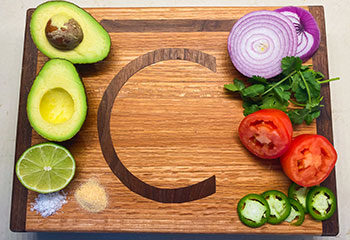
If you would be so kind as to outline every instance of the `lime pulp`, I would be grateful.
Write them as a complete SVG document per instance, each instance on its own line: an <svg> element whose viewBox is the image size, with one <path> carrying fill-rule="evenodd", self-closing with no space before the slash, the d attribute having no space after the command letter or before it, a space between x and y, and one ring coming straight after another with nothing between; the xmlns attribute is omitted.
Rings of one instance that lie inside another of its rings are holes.
<svg viewBox="0 0 350 240"><path fill-rule="evenodd" d="M67 149L60 145L47 142L49 143L44 143L35 145L26 150L21 156L17 162L16 167L16 174L20 182L28 189L41 193L49 193L58 191L67 186L72 179L75 173L75 167L76 169L75 161L72 155Z"/></svg>

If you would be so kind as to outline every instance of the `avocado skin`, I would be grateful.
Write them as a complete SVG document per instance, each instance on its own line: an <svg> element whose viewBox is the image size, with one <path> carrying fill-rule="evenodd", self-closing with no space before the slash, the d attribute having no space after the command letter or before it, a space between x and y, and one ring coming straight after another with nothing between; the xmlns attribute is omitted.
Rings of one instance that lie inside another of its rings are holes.
<svg viewBox="0 0 350 240"><path fill-rule="evenodd" d="M69 140L77 134L81 128L86 118L87 112L87 99L84 86L74 65L66 59L51 59L45 63L34 81L27 98L27 115L30 124L37 133L48 140L58 142ZM67 91L72 97L74 104L74 113L69 121L58 124L53 124L45 121L40 112L40 105L43 95L49 91L56 88L61 88ZM57 79L65 79L62 81L57 81ZM65 75L61 78L60 74L64 74ZM55 78L50 76L60 76Z"/></svg>
<svg viewBox="0 0 350 240"><path fill-rule="evenodd" d="M39 50L45 55L50 58L56 58L65 59L75 64L87 64L101 61L107 57L111 48L111 40L107 31L87 12L73 3L62 1L50 1L43 3L36 8L32 15L30 25L30 32L33 41ZM75 48L71 50L61 50L52 46L47 39L45 32L45 28L48 21L51 17L59 13L70 14L79 24L83 25L82 28L84 34L84 38L80 44ZM57 9L62 9L59 11L55 10Z"/></svg>

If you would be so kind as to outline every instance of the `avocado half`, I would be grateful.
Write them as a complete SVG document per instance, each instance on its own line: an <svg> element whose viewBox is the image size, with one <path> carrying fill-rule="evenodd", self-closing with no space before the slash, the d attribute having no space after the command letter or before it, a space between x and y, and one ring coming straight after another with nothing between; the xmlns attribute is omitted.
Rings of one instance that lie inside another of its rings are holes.
<svg viewBox="0 0 350 240"><path fill-rule="evenodd" d="M30 26L30 30L33 41L39 50L49 58L59 58L66 59L74 63L79 64L94 63L102 60L109 54L111 45L110 37L106 30L88 13L79 7L71 3L63 1L49 1L38 6L32 15ZM81 41L77 46L70 50L63 50L53 46L48 39L46 33L46 29L49 21L52 20L53 25L61 26L65 32L67 26L63 26L64 22L68 19L73 19L78 23L81 28L83 36Z"/></svg>
<svg viewBox="0 0 350 240"><path fill-rule="evenodd" d="M59 59L52 59L45 63L35 80L28 95L27 102L27 113L30 124L37 133L48 140L60 142L70 139L79 131L85 120L87 112L87 103L84 86L73 64L67 60Z"/></svg>

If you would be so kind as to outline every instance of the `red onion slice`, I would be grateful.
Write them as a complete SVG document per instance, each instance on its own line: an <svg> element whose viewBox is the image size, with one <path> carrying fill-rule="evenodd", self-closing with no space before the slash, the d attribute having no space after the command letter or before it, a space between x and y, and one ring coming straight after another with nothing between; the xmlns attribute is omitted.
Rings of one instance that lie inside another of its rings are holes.
<svg viewBox="0 0 350 240"><path fill-rule="evenodd" d="M228 37L228 51L232 62L237 70L247 77L251 77L254 75L258 75L267 78L274 77L282 72L281 65L282 58L295 55L297 48L297 35L293 24L289 19L289 18L277 12L271 11L254 11L240 18L234 25Z"/></svg>
<svg viewBox="0 0 350 240"><path fill-rule="evenodd" d="M318 48L320 43L320 31L316 21L313 17L311 13L306 10L302 8L298 7L288 6L290 7L285 7L275 10L275 11L280 13L288 17L293 23L295 27L297 33L298 39L298 45L297 49L296 56L300 57L304 61L305 61L312 57Z"/></svg>

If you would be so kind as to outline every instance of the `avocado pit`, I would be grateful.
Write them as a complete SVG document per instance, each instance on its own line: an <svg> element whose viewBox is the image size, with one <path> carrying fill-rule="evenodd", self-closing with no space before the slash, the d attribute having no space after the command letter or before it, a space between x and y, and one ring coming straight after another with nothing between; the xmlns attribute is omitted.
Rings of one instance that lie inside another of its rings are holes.
<svg viewBox="0 0 350 240"><path fill-rule="evenodd" d="M48 122L54 124L58 124L63 123L69 120L72 116L74 112L74 102L71 95L67 91L62 88L55 88L46 92L43 96L40 103L40 113L43 119Z"/></svg>
<svg viewBox="0 0 350 240"><path fill-rule="evenodd" d="M45 28L45 32L47 39L52 46L60 50L71 50L75 48L82 42L83 38L83 32L81 27L77 21L73 18L60 14L58 14L49 19L47 23Z"/></svg>

